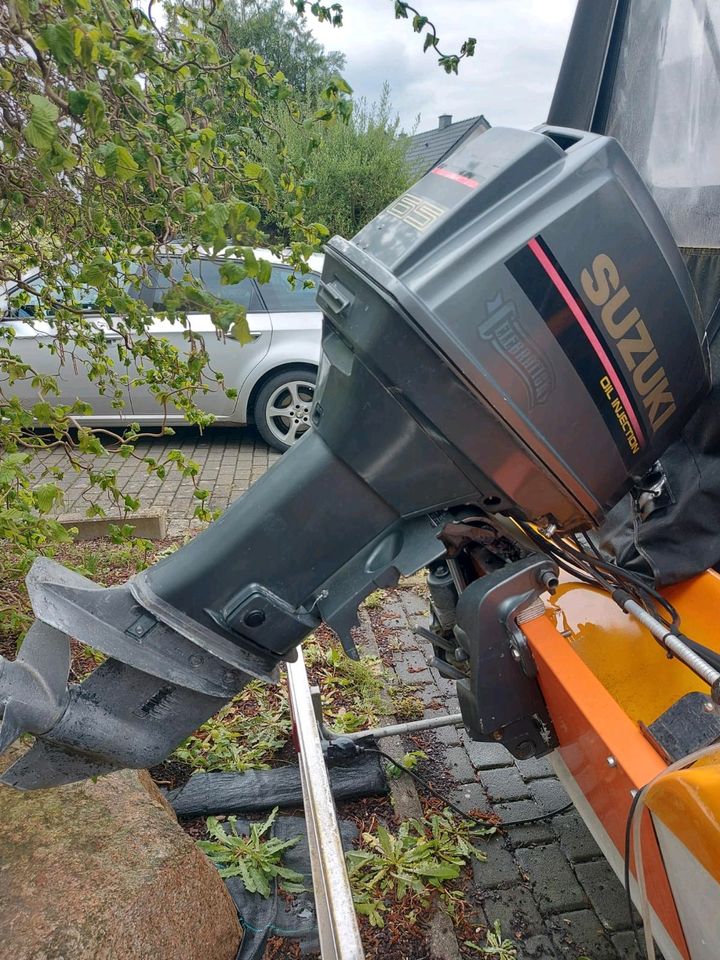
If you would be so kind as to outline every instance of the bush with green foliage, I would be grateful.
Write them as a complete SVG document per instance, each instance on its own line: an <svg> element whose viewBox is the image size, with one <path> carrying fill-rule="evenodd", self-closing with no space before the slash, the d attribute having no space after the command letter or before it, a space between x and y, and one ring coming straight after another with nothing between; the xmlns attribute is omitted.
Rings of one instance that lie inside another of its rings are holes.
<svg viewBox="0 0 720 960"><path fill-rule="evenodd" d="M50 321L55 335L50 347L60 368L81 365L115 407L122 407L127 390L145 386L157 400L159 414L172 405L190 422L205 426L212 420L193 403L198 392L224 388L220 376L209 369L203 340L187 330L187 304L210 313L220 334L245 342L249 336L243 307L208 293L188 272L166 297L168 317L184 327L188 348L181 352L163 338L149 335L150 307L132 294L152 267L168 274L167 243L180 242L187 261L200 249L238 255L221 269L223 281L234 284L249 275L266 282L271 265L251 252L259 245L279 249L265 227L269 221L282 226L287 259L301 274L328 230L307 219L304 208L308 185L284 147L282 134L268 118L280 110L294 121L325 126L349 117L349 87L339 78L331 80L317 94L318 107L308 119L283 73L269 70L263 58L250 50L232 48L217 19L217 3L166 2L162 19L130 0L10 0L0 26L0 290L19 286L9 309L23 307L36 292L26 281L36 271L45 281L32 322ZM93 484L111 493L124 510L137 509L137 500L122 494L115 469L103 469L104 441L112 441L122 456L140 458L161 480L173 467L192 480L198 469L176 450L162 463L142 455L136 445L142 431L136 424L117 434L76 425L75 416L93 413L85 400L59 406L57 377L40 375L16 353L11 325L0 325L0 536L31 548L66 535L49 517L61 498L57 467L40 485L30 469L31 454L50 445L65 449L68 470L86 469ZM117 336L117 355L111 356L104 331L81 310L90 290L104 322ZM31 409L23 409L14 390L21 380L31 385L38 397ZM275 157L272 173L259 157L269 144ZM232 101L234 123L226 124L220 106ZM199 492L197 516L208 519L204 493Z"/></svg>
<svg viewBox="0 0 720 960"><path fill-rule="evenodd" d="M311 187L305 202L306 215L326 225L330 233L351 237L407 188L415 178L407 159L408 137L401 131L398 116L393 116L389 86L385 83L379 103L368 104L363 100L356 102L349 122L322 129L294 124L288 117L278 117L289 156L303 169L306 181ZM267 155L266 162L273 169L273 157Z"/></svg>
<svg viewBox="0 0 720 960"><path fill-rule="evenodd" d="M149 332L151 308L133 294L152 269L168 275L167 245L178 243L187 262L200 250L237 255L220 272L229 285L250 276L266 283L272 268L252 250L262 246L282 255L302 275L308 271L307 258L329 234L307 203L309 194L331 181L309 178L308 156L294 157L285 145L287 129L319 130L341 125L351 117L350 89L314 45L304 44L297 82L304 91L300 97L284 73L251 48L236 45L221 0L165 0L161 9L128 0L7 0L0 23L0 298L15 286L19 289L9 309L25 306L36 293L27 280L39 272L45 280L30 323L50 322L55 337L49 348L67 377L80 365L115 409L123 406L126 392L145 387L157 400L159 413L171 408L202 428L213 419L199 410L194 398L209 390L225 388L220 375L209 368L204 341L187 328L187 305L212 315L219 336L246 341L249 335L243 307L208 292L189 272L173 284L166 298L167 318L181 326L187 343L183 351ZM75 418L93 413L87 401L59 404L58 376L41 375L19 355L10 324L0 325L0 539L32 552L69 535L52 517L63 499L59 483L65 471L84 471L94 488L108 492L123 515L138 508L138 500L124 493L115 467L108 465L107 448L144 463L148 473L162 479L175 469L196 486L196 517L210 520L206 491L197 488L198 466L175 449L160 462L137 446L140 437L173 432L166 424L144 433L136 423L118 432L78 424ZM395 16L408 18L440 57L433 26L405 3L395 2ZM34 455L51 446L64 450L67 466L43 471ZM342 5L311 3L307 12L340 25ZM117 336L110 348L106 332L81 309L90 291L107 329ZM385 137L389 120L369 113L357 122ZM336 229L365 214L367 198L339 216ZM30 409L21 404L16 387L22 381L38 395ZM308 114L307 71L312 63L312 108ZM268 46L267 55L279 61L291 53ZM346 176L353 176L353 160L347 158ZM344 140L332 146L342 155ZM103 512L91 502L90 514ZM258 16L268 6L258 1Z"/></svg>

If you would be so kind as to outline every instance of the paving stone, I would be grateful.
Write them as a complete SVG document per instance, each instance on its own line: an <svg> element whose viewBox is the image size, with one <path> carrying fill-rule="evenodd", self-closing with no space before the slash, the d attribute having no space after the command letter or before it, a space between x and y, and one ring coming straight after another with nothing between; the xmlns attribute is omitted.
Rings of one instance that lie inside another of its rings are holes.
<svg viewBox="0 0 720 960"><path fill-rule="evenodd" d="M428 669L427 662L421 652L417 650L410 650L408 651L403 651L401 655L395 659L394 668L399 677L403 682L411 684L425 684L434 680L430 670ZM434 690L439 693L437 686L433 684Z"/></svg>
<svg viewBox="0 0 720 960"><path fill-rule="evenodd" d="M429 604L428 600L420 596L414 590L402 590L400 594L402 604L408 616L419 615L427 615Z"/></svg>
<svg viewBox="0 0 720 960"><path fill-rule="evenodd" d="M516 856L522 870L527 874L540 909L544 913L554 913L587 907L587 898L561 848L556 844L548 844L542 846L516 849Z"/></svg>
<svg viewBox="0 0 720 960"><path fill-rule="evenodd" d="M536 935L517 943L517 954L518 960L556 960L559 956L552 943L549 937L544 935Z"/></svg>
<svg viewBox="0 0 720 960"><path fill-rule="evenodd" d="M611 939L620 960L644 960L644 944L642 937L642 932L639 933L643 948L643 952L639 951L634 935L632 931L626 931L621 933L612 935Z"/></svg>
<svg viewBox="0 0 720 960"><path fill-rule="evenodd" d="M447 746L457 746L461 745L461 734L459 729L453 725L446 725L446 726L435 728L433 731L434 736L443 744Z"/></svg>
<svg viewBox="0 0 720 960"><path fill-rule="evenodd" d="M433 718L441 716L446 716L449 712L448 707L438 696L437 698L428 702L423 711L423 718ZM420 697L420 692L423 688L422 686L419 691L416 691L414 695Z"/></svg>
<svg viewBox="0 0 720 960"><path fill-rule="evenodd" d="M467 733L463 732L462 737L463 743L471 762L475 768L479 770L513 766L513 757L502 744L480 742L471 740Z"/></svg>
<svg viewBox="0 0 720 960"><path fill-rule="evenodd" d="M469 812L475 810L488 813L491 813L491 806L483 787L480 783L473 782L471 783L463 784L452 790L449 794L449 799L463 810Z"/></svg>
<svg viewBox="0 0 720 960"><path fill-rule="evenodd" d="M556 840L555 834L549 821L542 820L534 823L510 827L505 830L512 847L525 846L538 843L545 843ZM534 800L521 800L512 802L493 804L493 809L503 822L512 822L537 817L544 813Z"/></svg>
<svg viewBox="0 0 720 960"><path fill-rule="evenodd" d="M526 760L516 760L515 765L525 780L530 780L555 776L551 761L547 756L541 758L533 758Z"/></svg>
<svg viewBox="0 0 720 960"><path fill-rule="evenodd" d="M424 641L408 629L397 629L393 631L392 641L398 649L416 652L419 652L422 656L426 666L428 661Z"/></svg>
<svg viewBox="0 0 720 960"><path fill-rule="evenodd" d="M405 681L410 687L412 693L426 705L436 702L442 705L446 713L449 713L446 702L432 679L428 671L428 679L424 682L416 679L416 676L410 675L411 679Z"/></svg>
<svg viewBox="0 0 720 960"><path fill-rule="evenodd" d="M544 811L553 812L557 811L570 804L570 798L561 783L556 778L548 778L539 780L530 781L528 785L530 793Z"/></svg>
<svg viewBox="0 0 720 960"><path fill-rule="evenodd" d="M391 629L397 627L402 627L406 626L406 619L404 610L402 605L399 601L393 600L387 600L383 603L382 614L382 618L383 626Z"/></svg>
<svg viewBox="0 0 720 960"><path fill-rule="evenodd" d="M600 922L593 911L586 909L576 911L566 912L553 919L552 927L554 932L553 941L557 949L566 960L578 960L582 955L594 960L617 960L618 955L612 942L606 935Z"/></svg>
<svg viewBox="0 0 720 960"><path fill-rule="evenodd" d="M445 751L444 763L455 780L461 784L475 782L475 771L463 746L451 747Z"/></svg>
<svg viewBox="0 0 720 960"><path fill-rule="evenodd" d="M631 925L625 890L605 859L576 864L576 874L590 901L606 929L615 932L628 929ZM640 920L639 916L635 913L636 923Z"/></svg>
<svg viewBox="0 0 720 960"><path fill-rule="evenodd" d="M446 698L456 700L457 689L456 688L456 681L448 679L439 674L437 670L433 668L432 673L437 686L441 693Z"/></svg>
<svg viewBox="0 0 720 960"><path fill-rule="evenodd" d="M279 459L279 454L272 453L253 428L215 428L198 443L198 429L191 427L178 427L173 436L150 442L141 439L136 445L138 453L162 459L175 448L198 464L201 485L210 491L210 504L214 507L223 507L247 489L251 475L255 479L262 475L270 463ZM177 536L202 528L204 524L193 519L192 513L196 503L192 496L193 486L190 478L177 478L172 473L164 483L156 476L149 476L145 467L130 463L109 452L103 466L116 470L118 479L125 494L140 495L143 510L158 506L167 511L169 536ZM63 492L63 502L58 512L70 512L86 507L81 497L90 489L87 479L69 470L59 482ZM58 456L51 451L36 458L34 469L63 464ZM118 511L107 495L99 491L93 496L112 518Z"/></svg>
<svg viewBox="0 0 720 960"><path fill-rule="evenodd" d="M503 837L496 834L477 844L487 856L487 860L483 862L474 860L472 865L474 881L480 891L484 891L521 882L520 871L511 850L507 847Z"/></svg>
<svg viewBox="0 0 720 960"><path fill-rule="evenodd" d="M505 936L517 939L546 934L545 924L529 887L521 883L506 889L499 889L491 892L481 901L490 926L499 919L501 928Z"/></svg>
<svg viewBox="0 0 720 960"><path fill-rule="evenodd" d="M552 826L559 840L560 845L564 852L573 863L577 863L599 857L601 853L600 849L577 811L573 810L552 819Z"/></svg>
<svg viewBox="0 0 720 960"><path fill-rule="evenodd" d="M474 891L470 891L466 898L464 910L464 916L467 923L467 930L474 928L478 936L478 942L485 939L484 935L488 925L488 921L484 910L479 900L477 895ZM472 935L465 938L472 940Z"/></svg>
<svg viewBox="0 0 720 960"><path fill-rule="evenodd" d="M514 767L508 767L491 770L485 770L480 773L480 780L486 788L491 801L506 801L523 799L529 797L529 787Z"/></svg>

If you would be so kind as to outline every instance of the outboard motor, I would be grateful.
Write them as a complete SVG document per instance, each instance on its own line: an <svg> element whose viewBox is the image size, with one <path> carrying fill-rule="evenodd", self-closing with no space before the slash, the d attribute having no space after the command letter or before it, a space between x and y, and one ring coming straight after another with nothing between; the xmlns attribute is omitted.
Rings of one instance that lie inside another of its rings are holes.
<svg viewBox="0 0 720 960"><path fill-rule="evenodd" d="M532 132L497 128L467 140L349 241L336 237L328 244L318 302L324 314L323 353L310 431L212 525L182 548L120 587L103 588L47 559L36 560L27 580L36 620L15 662L0 663L1 751L23 732L36 734L35 745L5 773L4 782L27 789L68 782L126 766L141 767L158 762L253 677L274 681L278 664L322 621L335 629L350 653L358 603L370 592L447 555L453 529L486 517L522 546L513 564L523 584L508 592L501 568L486 574L499 608L513 614L550 585L557 571L551 560L531 554L520 530L522 522L565 534L593 528L675 439L708 388L708 362L694 292L679 251L648 190L614 139L543 126ZM460 659L470 663L467 681L461 681L461 705L473 737L501 740L519 756L538 755L552 746L539 689L511 658L491 675L504 701L488 715L480 696L491 648L467 628L479 609L465 590L454 629ZM105 653L108 659L82 684L68 686L69 634Z"/></svg>

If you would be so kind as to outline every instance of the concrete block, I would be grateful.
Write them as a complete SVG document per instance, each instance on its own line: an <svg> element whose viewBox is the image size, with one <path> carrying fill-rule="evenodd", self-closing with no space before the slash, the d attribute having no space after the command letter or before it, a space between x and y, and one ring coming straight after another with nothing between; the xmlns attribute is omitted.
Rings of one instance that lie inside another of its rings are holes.
<svg viewBox="0 0 720 960"><path fill-rule="evenodd" d="M615 933L632 927L625 890L605 859L598 860L576 864L575 869L578 878L590 901L593 908L601 919L605 929ZM634 911L635 922L640 923L640 916Z"/></svg>
<svg viewBox="0 0 720 960"><path fill-rule="evenodd" d="M574 809L565 814L552 819L552 825L563 851L571 862L576 863L601 857L601 851L581 817Z"/></svg>
<svg viewBox="0 0 720 960"><path fill-rule="evenodd" d="M465 731L462 735L465 748L472 764L477 770L490 769L503 766L512 766L514 761L512 756L505 747L498 743L485 743L471 740Z"/></svg>
<svg viewBox="0 0 720 960"><path fill-rule="evenodd" d="M545 924L530 890L526 885L520 883L511 887L495 890L483 899L483 908L490 924L499 919L503 935L518 940L546 934Z"/></svg>
<svg viewBox="0 0 720 960"><path fill-rule="evenodd" d="M518 769L524 779L530 780L554 776L554 770L548 757L532 758L526 760L516 760L515 762Z"/></svg>
<svg viewBox="0 0 720 960"><path fill-rule="evenodd" d="M487 856L486 862L473 861L473 877L480 892L514 884L521 884L520 870L511 850L507 846L504 838L496 834L478 845Z"/></svg>
<svg viewBox="0 0 720 960"><path fill-rule="evenodd" d="M480 779L486 789L491 800L496 801L508 801L524 799L530 796L528 786L514 766L481 771Z"/></svg>
<svg viewBox="0 0 720 960"><path fill-rule="evenodd" d="M606 935L600 922L594 912L587 909L576 911L566 912L553 919L554 936L553 941L565 960L578 960L578 956L586 956L594 960L618 960L614 945Z"/></svg>
<svg viewBox="0 0 720 960"><path fill-rule="evenodd" d="M516 856L521 868L530 881L539 907L542 913L555 913L587 907L588 900L563 852L557 844L548 844L539 847L521 848L516 851Z"/></svg>
<svg viewBox="0 0 720 960"><path fill-rule="evenodd" d="M461 784L475 782L475 770L469 759L467 753L463 747L450 747L445 752L444 763L455 780Z"/></svg>
<svg viewBox="0 0 720 960"><path fill-rule="evenodd" d="M508 827L505 831L513 847L527 846L538 843L547 843L555 840L555 834L549 821L541 820L534 823ZM493 809L503 822L514 822L518 820L532 819L544 813L534 800L522 800L510 802L493 804Z"/></svg>
<svg viewBox="0 0 720 960"><path fill-rule="evenodd" d="M110 537L110 526L120 526L127 524L133 527L133 536L154 540L164 539L167 534L167 510L160 508L153 508L132 513L125 519L115 516L89 518L81 514L62 514L57 519L60 524L67 529L77 527L77 532L74 536L75 541L85 541Z"/></svg>

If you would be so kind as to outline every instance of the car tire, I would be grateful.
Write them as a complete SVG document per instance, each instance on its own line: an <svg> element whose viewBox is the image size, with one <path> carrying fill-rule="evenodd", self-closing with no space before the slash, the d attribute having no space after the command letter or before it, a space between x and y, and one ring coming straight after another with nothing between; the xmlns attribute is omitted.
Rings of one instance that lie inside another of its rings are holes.
<svg viewBox="0 0 720 960"><path fill-rule="evenodd" d="M310 414L318 371L314 367L304 366L281 371L267 379L257 394L253 409L254 421L260 435L270 446L282 452L288 450L311 425Z"/></svg>

